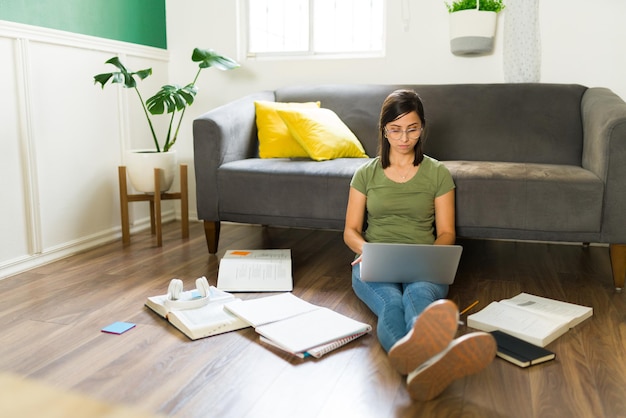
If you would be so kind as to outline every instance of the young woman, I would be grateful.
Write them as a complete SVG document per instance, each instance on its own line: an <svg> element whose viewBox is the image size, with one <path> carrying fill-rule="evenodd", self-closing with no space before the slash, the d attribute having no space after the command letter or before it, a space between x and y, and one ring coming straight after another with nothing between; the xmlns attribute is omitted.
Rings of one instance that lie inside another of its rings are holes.
<svg viewBox="0 0 626 418"><path fill-rule="evenodd" d="M447 168L436 160L424 154L422 145L426 122L422 101L416 92L409 90L399 90L390 94L383 103L379 121L379 155L356 171L351 182L343 241L358 255L353 263L352 284L356 295L378 316L377 335L382 346L388 353L391 364L403 375L407 375L407 387L412 398L420 400L432 399L447 387L453 380L478 371L487 366L495 356L495 342L489 333L471 333L453 341L457 329L459 314L454 303L445 299L449 286L423 281L403 283L363 282L360 278L360 264L363 242L375 242L450 245L455 243L455 207L454 182Z"/></svg>

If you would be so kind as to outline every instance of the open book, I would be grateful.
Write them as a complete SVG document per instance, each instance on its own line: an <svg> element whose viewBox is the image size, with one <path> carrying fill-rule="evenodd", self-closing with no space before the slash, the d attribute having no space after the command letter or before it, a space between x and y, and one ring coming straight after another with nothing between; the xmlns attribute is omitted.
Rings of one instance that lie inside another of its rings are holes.
<svg viewBox="0 0 626 418"><path fill-rule="evenodd" d="M544 347L586 319L592 316L593 308L541 297L525 293L521 293L510 299L505 299L498 302L493 302L480 311L467 317L467 326L487 332L500 330L535 345Z"/></svg>
<svg viewBox="0 0 626 418"><path fill-rule="evenodd" d="M371 331L371 326L343 315L330 309L309 303L289 293L249 300L229 302L225 305L226 309L238 316L252 326L261 336L261 341L300 357L314 356L319 357Z"/></svg>
<svg viewBox="0 0 626 418"><path fill-rule="evenodd" d="M180 293L175 300L171 300L171 294L147 297L145 305L161 316L165 318L188 337L193 340L223 333L248 327L247 323L223 308L225 303L237 300L233 295L210 286L206 296L202 296L197 289Z"/></svg>
<svg viewBox="0 0 626 418"><path fill-rule="evenodd" d="M217 287L222 290L236 292L291 291L293 287L291 253L290 249L267 249L265 250L229 250L222 258L219 265Z"/></svg>

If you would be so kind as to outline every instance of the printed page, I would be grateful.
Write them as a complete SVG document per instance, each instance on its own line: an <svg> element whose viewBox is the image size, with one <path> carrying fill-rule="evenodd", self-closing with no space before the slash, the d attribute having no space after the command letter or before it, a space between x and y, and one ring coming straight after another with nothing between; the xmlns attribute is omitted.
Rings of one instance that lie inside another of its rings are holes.
<svg viewBox="0 0 626 418"><path fill-rule="evenodd" d="M291 256L290 250L280 249L278 250L232 250L227 252L220 262L217 286L221 290L239 292L266 291L291 291L293 287Z"/></svg>
<svg viewBox="0 0 626 418"><path fill-rule="evenodd" d="M578 324L591 316L593 312L592 308L561 301L541 297L525 293L522 293L510 299L505 299L499 302L506 304L511 305L530 311L567 322L570 328Z"/></svg>
<svg viewBox="0 0 626 418"><path fill-rule="evenodd" d="M223 257L223 259L244 259L253 260L291 260L291 251L288 249L263 249L261 250L228 250Z"/></svg>
<svg viewBox="0 0 626 418"><path fill-rule="evenodd" d="M168 318L171 323L185 333L189 338L194 339L201 338L234 330L245 328L249 326L246 322L224 309L223 303L213 303L198 309L175 311L169 313Z"/></svg>
<svg viewBox="0 0 626 418"><path fill-rule="evenodd" d="M490 332L496 330L501 330L521 339L526 341L543 347L565 333L569 329L566 320L553 319L519 308L512 304L505 304L497 302L493 302L484 309L467 317L467 322L468 326L484 331Z"/></svg>

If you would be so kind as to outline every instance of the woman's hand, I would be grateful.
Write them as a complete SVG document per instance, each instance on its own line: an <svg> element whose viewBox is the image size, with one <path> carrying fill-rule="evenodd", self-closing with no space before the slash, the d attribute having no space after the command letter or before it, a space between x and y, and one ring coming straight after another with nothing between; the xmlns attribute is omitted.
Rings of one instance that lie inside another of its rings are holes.
<svg viewBox="0 0 626 418"><path fill-rule="evenodd" d="M353 266L360 263L362 260L362 254L358 256L351 264Z"/></svg>

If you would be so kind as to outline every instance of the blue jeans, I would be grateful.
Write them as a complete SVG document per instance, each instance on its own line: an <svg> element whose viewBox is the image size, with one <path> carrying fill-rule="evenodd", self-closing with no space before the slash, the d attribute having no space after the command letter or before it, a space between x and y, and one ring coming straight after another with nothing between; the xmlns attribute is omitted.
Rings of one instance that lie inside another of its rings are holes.
<svg viewBox="0 0 626 418"><path fill-rule="evenodd" d="M417 317L428 305L437 300L445 298L448 292L448 285L435 284L428 282L398 283L364 282L360 279L360 263L352 267L352 286L355 293L369 308L378 318L377 331L378 338L384 350L388 352L395 343L410 331Z"/></svg>

